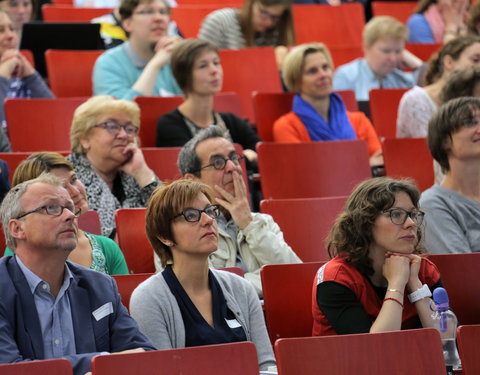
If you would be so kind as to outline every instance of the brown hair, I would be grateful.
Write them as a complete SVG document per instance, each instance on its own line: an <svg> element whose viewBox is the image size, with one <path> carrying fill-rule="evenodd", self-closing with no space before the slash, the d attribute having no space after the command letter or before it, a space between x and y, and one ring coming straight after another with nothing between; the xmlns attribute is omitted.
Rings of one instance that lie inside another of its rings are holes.
<svg viewBox="0 0 480 375"><path fill-rule="evenodd" d="M174 78L181 89L188 95L188 92L192 90L193 78L193 68L195 61L200 54L206 51L211 51L218 54L218 48L208 41L197 39L186 39L176 43L173 49L171 57L171 67Z"/></svg>
<svg viewBox="0 0 480 375"><path fill-rule="evenodd" d="M149 4L153 2L153 0L121 0L121 2L119 6L119 13L122 21L129 18L133 15L135 8L141 4ZM165 6L168 10L170 12L171 10L166 0L162 0Z"/></svg>
<svg viewBox="0 0 480 375"><path fill-rule="evenodd" d="M146 211L146 230L147 236L155 252L160 258L160 260L163 268L168 262L173 260L172 252L169 246L165 245L160 238L175 242L172 230L172 219L200 194L204 194L210 202L214 202L214 194L210 187L200 182L186 179L180 179L168 184L164 184L156 188L149 200Z"/></svg>
<svg viewBox="0 0 480 375"><path fill-rule="evenodd" d="M404 192L410 197L414 206L418 208L420 192L411 180L396 180L386 177L379 177L369 179L357 185L345 203L344 211L339 215L327 239L327 246L330 257L340 256L345 257L346 261L351 263L364 274L368 276L372 275L374 271L369 255L370 247L374 241L372 231L376 219L383 211L392 207L395 202L395 193ZM421 228L417 227L417 234L418 241L415 247L417 253L421 253Z"/></svg>
<svg viewBox="0 0 480 375"><path fill-rule="evenodd" d="M290 46L295 44L295 34L293 25L292 6L292 0L245 0L239 14L240 18L240 25L245 41L245 47L251 47L255 46L254 42L255 32L252 22L253 18L253 5L259 2L262 6L267 7L279 5L285 6L286 8L277 24L271 29L266 32L270 34L278 33L278 45Z"/></svg>
<svg viewBox="0 0 480 375"><path fill-rule="evenodd" d="M473 67L470 69L455 71L449 76L443 88L440 96L443 103L445 103L450 100L460 97L470 96L474 96L474 91L476 87L480 82L480 67Z"/></svg>

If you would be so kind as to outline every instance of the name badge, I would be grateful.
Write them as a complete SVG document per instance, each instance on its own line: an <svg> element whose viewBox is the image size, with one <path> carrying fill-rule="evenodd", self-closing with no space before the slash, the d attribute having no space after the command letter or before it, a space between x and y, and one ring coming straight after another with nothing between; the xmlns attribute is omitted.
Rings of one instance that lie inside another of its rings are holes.
<svg viewBox="0 0 480 375"><path fill-rule="evenodd" d="M92 314L96 320L97 321L98 321L110 314L113 313L113 307L112 302L108 302L92 312Z"/></svg>
<svg viewBox="0 0 480 375"><path fill-rule="evenodd" d="M236 328L241 327L241 324L235 319L230 319L232 320L226 319L225 319L229 327L229 328L233 329Z"/></svg>

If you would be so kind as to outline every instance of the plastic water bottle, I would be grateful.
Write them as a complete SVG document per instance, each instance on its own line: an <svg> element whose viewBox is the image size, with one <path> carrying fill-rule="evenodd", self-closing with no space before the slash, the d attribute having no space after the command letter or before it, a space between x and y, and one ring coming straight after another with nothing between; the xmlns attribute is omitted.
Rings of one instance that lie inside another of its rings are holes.
<svg viewBox="0 0 480 375"><path fill-rule="evenodd" d="M453 369L457 369L460 368L460 361L456 345L456 332L458 320L455 315L450 309L448 295L444 288L439 287L434 290L433 297L436 307L433 317L435 320L435 327L440 333L442 341L443 351L447 374L453 373Z"/></svg>

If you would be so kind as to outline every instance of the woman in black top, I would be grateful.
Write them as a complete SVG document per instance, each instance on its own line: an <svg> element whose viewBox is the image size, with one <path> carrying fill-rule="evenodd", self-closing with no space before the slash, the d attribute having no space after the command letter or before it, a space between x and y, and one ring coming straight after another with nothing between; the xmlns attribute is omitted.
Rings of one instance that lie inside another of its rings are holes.
<svg viewBox="0 0 480 375"><path fill-rule="evenodd" d="M158 122L156 146L161 147L181 147L201 129L214 125L222 127L229 131L233 142L238 143L244 148L244 154L249 162L255 162L257 158L255 147L257 143L261 141L247 122L230 113L218 113L213 108L213 98L221 89L223 81L223 72L219 57L217 48L209 42L197 39L187 39L178 43L172 52L171 65L173 74L178 84L185 94L185 101L175 110L161 117Z"/></svg>

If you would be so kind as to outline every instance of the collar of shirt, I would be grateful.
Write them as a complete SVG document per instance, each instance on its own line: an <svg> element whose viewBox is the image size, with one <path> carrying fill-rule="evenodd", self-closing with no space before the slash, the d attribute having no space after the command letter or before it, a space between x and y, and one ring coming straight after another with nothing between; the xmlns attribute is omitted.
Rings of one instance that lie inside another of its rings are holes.
<svg viewBox="0 0 480 375"><path fill-rule="evenodd" d="M142 69L147 65L148 61L146 61L139 56L133 49L129 41L127 41L123 44L127 55L132 62L137 68Z"/></svg>

